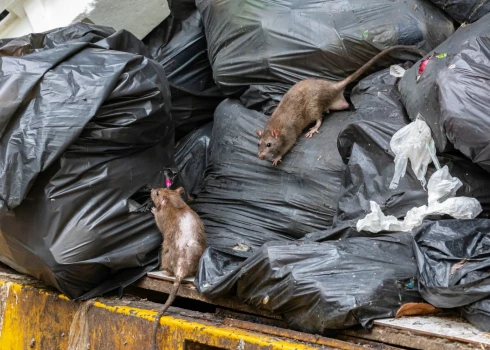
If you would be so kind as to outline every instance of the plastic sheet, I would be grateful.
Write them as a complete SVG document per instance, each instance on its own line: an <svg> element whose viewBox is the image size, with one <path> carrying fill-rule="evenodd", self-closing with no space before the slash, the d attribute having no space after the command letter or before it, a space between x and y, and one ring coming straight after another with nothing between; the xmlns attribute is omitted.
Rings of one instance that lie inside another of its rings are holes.
<svg viewBox="0 0 490 350"><path fill-rule="evenodd" d="M460 23L466 22L467 23L471 23L476 21L490 12L490 1L486 0L430 0L431 2L439 7L449 14L451 17Z"/></svg>
<svg viewBox="0 0 490 350"><path fill-rule="evenodd" d="M250 251L271 240L291 240L299 238L310 232L330 228L335 211L343 166L335 145L338 133L345 125L349 112L332 113L324 121L319 134L310 139L301 136L297 143L285 157L279 167L272 167L269 162L259 160L257 154L258 138L254 131L263 127L268 117L258 112L247 109L236 100L225 100L216 110L210 147L210 155L204 189L194 203L193 208L205 223L209 246Z"/></svg>
<svg viewBox="0 0 490 350"><path fill-rule="evenodd" d="M179 139L194 129L198 128L212 120L214 111L219 103L224 99L224 95L220 92L213 79L213 73L208 57L207 44L201 17L198 11L193 11L187 18L182 20L170 16L149 34L144 40L154 58L164 67L171 89L171 111L176 129L176 139Z"/></svg>
<svg viewBox="0 0 490 350"><path fill-rule="evenodd" d="M23 56L42 49L52 49L67 42L92 43L100 42L116 32L113 28L101 26L95 26L83 23L79 23L74 26L65 27L42 33L34 33L16 38L4 39L0 39L0 56ZM127 39L133 41L139 41L137 38L128 36Z"/></svg>
<svg viewBox="0 0 490 350"><path fill-rule="evenodd" d="M196 9L195 0L167 0L171 14L174 17L181 20L188 18Z"/></svg>
<svg viewBox="0 0 490 350"><path fill-rule="evenodd" d="M264 309L281 315L290 326L298 330L313 333L325 334L328 330L345 328L360 325L369 329L374 319L394 317L397 310L403 303L421 301L417 288L417 270L413 254L410 234L394 234L373 238L352 238L345 240L322 243L276 242L267 243L250 258L234 269L231 264L222 264L233 260L226 258L220 261L215 259L216 250L208 249L203 257L198 278L200 291L209 297L234 294L246 302L260 309ZM213 267L230 271L223 278L215 279L209 277L216 276Z"/></svg>
<svg viewBox="0 0 490 350"><path fill-rule="evenodd" d="M460 28L446 41L435 49L417 81L420 63L416 65L406 72L399 85L403 101L411 118L415 118L419 113L423 114L425 120L430 127L438 152L446 152L456 149L477 164L490 172L490 149L488 141L488 132L490 128L490 118L488 112L490 89L488 82L490 78L490 13L475 23Z"/></svg>
<svg viewBox="0 0 490 350"><path fill-rule="evenodd" d="M428 205L413 208L408 211L403 221L399 221L395 216L385 216L376 202L371 202L371 212L364 218L358 221L356 226L358 231L380 232L382 231L401 232L410 232L415 227L419 226L427 216L436 215L448 215L454 218L462 220L475 219L482 211L481 205L475 198L463 197L454 197L458 189L462 187L462 182L449 174L448 167L444 166L433 174L428 183Z"/></svg>
<svg viewBox="0 0 490 350"><path fill-rule="evenodd" d="M32 275L57 288L71 298L94 296L130 284L156 265L161 236L145 203L149 198L149 188L164 184L164 170L174 170L174 147L169 88L163 68L156 62L145 57L148 53L144 45L128 32L122 31L113 34L105 28L84 24L75 24L63 29L40 35L32 35L9 41L0 51L25 55L0 57L0 98L3 107L0 131L0 260L18 271ZM140 48L143 54L134 54Z"/></svg>
<svg viewBox="0 0 490 350"><path fill-rule="evenodd" d="M196 196L200 194L204 186L205 171L208 164L209 154L209 146L212 133L213 124L210 123L206 125L188 135L180 140L176 149L175 156L175 161L187 193L192 196Z"/></svg>
<svg viewBox="0 0 490 350"><path fill-rule="evenodd" d="M460 309L464 318L473 324L475 327L484 332L490 332L490 298L487 298L468 305Z"/></svg>
<svg viewBox="0 0 490 350"><path fill-rule="evenodd" d="M392 180L390 184L390 189L395 189L398 185L400 178L404 176L406 172L406 168L409 160L413 171L425 189L426 181L425 177L428 166L433 160L437 160L435 152L434 141L432 138L430 128L421 118L417 118L414 122L402 128L394 134L390 142L390 147L395 156L395 172Z"/></svg>
<svg viewBox="0 0 490 350"><path fill-rule="evenodd" d="M414 249L420 274L420 292L424 299L435 307L444 308L453 308L467 305L490 296L490 219L477 219L475 220L445 220L427 223L413 231L415 244Z"/></svg>
<svg viewBox="0 0 490 350"><path fill-rule="evenodd" d="M306 0L241 0L227 1L196 0L197 7L203 18L215 80L222 91L229 95L244 93L251 85L261 88L263 103L275 94L275 86L289 86L306 78L326 78L330 80L339 80L345 78L382 50L398 44L419 46L423 51L429 51L445 40L454 30L453 22L449 17L431 3L420 0L369 1L359 0L326 1ZM387 58L379 62L373 71L386 67L395 60ZM417 57L398 51L392 56L404 60Z"/></svg>

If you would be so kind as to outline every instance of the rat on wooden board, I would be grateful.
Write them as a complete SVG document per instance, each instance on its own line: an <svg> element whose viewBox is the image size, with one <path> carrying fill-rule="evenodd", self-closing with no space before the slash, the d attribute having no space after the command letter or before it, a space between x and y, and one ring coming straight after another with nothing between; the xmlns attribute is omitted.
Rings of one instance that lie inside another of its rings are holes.
<svg viewBox="0 0 490 350"><path fill-rule="evenodd" d="M161 258L162 262L160 268L165 274L176 277L168 298L164 305L158 313L155 322L152 339L153 345L153 349L157 350L156 339L156 335L161 317L171 305L175 299L177 293L183 279L195 276L198 270L199 262L202 255L206 247L206 238L204 225L199 217L185 202L181 196L184 192L184 188L180 187L175 190L164 188L153 189L151 192L151 197L155 206L152 210L158 228L162 234L164 241L162 247Z"/></svg>

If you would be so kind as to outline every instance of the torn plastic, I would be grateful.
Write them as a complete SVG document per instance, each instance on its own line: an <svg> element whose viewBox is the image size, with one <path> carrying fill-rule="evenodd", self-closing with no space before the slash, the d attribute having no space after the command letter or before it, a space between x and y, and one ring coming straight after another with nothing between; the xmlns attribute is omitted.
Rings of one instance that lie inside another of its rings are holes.
<svg viewBox="0 0 490 350"><path fill-rule="evenodd" d="M187 193L192 196L198 196L204 187L204 183L205 171L208 164L209 154L209 146L213 128L213 124L209 123L179 140L175 154L175 161L185 188Z"/></svg>
<svg viewBox="0 0 490 350"><path fill-rule="evenodd" d="M401 80L399 85L403 101L407 109L410 118L415 119L419 113L423 114L425 121L431 129L438 154L458 150L473 162L490 172L490 149L488 141L488 132L490 128L490 116L488 112L488 106L490 102L490 69L490 13L474 23L460 28L453 35L431 52L434 58L428 61L423 72L417 82L417 73L420 61L409 69Z"/></svg>
<svg viewBox="0 0 490 350"><path fill-rule="evenodd" d="M406 70L402 67L399 65L392 65L390 68L390 75L391 75L397 78L401 78L405 74Z"/></svg>
<svg viewBox="0 0 490 350"><path fill-rule="evenodd" d="M338 150L346 166L343 176L341 192L332 230L313 233L307 236L320 241L372 234L368 232L357 232L356 223L371 211L370 201L378 203L385 216L393 216L402 221L410 209L428 204L427 193L409 167L405 176L401 178L397 189L389 189L394 171L394 156L390 150L390 142L394 134L410 122L401 101L400 94L396 86L397 79L391 75L388 68L363 79L353 90L351 99L357 110L350 118L351 122L338 136ZM479 217L490 217L490 179L485 171L462 155L456 153L439 155L439 164L447 166L451 175L460 179L463 184L456 195L476 198L481 204L483 211ZM429 179L436 170L432 163L426 175ZM410 68L409 64L402 66L406 69Z"/></svg>
<svg viewBox="0 0 490 350"><path fill-rule="evenodd" d="M213 73L208 57L207 44L201 16L198 11L194 11L181 20L170 16L149 34L144 40L154 58L164 67L171 89L171 112L175 124L177 140L184 136L193 130L210 122L213 118L214 111L220 102L224 99L224 95L220 92L213 79Z"/></svg>
<svg viewBox="0 0 490 350"><path fill-rule="evenodd" d="M442 11L424 0L395 0L391 1L377 0L372 1L358 0L325 1L307 0L245 0L225 1L197 0L196 5L203 18L215 80L222 91L228 95L241 95L251 86L268 86L262 92L263 102L267 102L270 95L275 95L275 85L290 87L298 81L308 78L323 78L336 81L346 78L371 58L384 49L398 44L419 46L426 53L441 43L454 32L453 21ZM416 55L395 51L391 58L381 59L372 72L387 67L396 62L414 59Z"/></svg>
<svg viewBox="0 0 490 350"><path fill-rule="evenodd" d="M389 143L392 137L396 132L408 124L408 117L400 100L400 94L396 86L398 79L392 75L390 69L385 69L363 79L353 90L351 100L357 110L351 117L352 122L338 135L338 150L344 162L347 166L343 174L342 188L333 225L335 231L314 235L319 239L326 239L328 235L335 233L335 238L343 238L360 234L356 229L356 223L370 211L370 201L379 202L384 212L388 215L392 215L399 219L404 217L411 208L427 204L427 195L420 185L420 183L409 168L406 176L400 179L399 186L395 189L390 189L389 185L394 173L394 156L390 151ZM337 237L337 231L343 228L342 237ZM410 64L405 64L401 67L405 69L410 68Z"/></svg>
<svg viewBox="0 0 490 350"><path fill-rule="evenodd" d="M144 44L126 31L114 32L103 27L79 23L47 33L30 35L9 41L8 48L0 47L0 97L2 108L0 131L0 260L16 270L33 276L58 289L71 298L87 298L128 285L156 266L161 236L147 207L150 187L161 187L165 181L164 170L174 172L174 147L169 88L163 68L150 58ZM8 56L5 52L22 53L22 56ZM141 54L134 53L141 48Z"/></svg>
<svg viewBox="0 0 490 350"><path fill-rule="evenodd" d="M381 231L396 232L398 231L409 232L415 227L421 225L425 217L432 215L448 215L457 219L466 220L475 218L482 212L482 208L479 202L475 198L461 197L454 197L458 189L462 186L462 182L458 179L453 177L449 174L448 167L444 166L433 174L428 183L428 206L417 207L410 210L406 215L404 221L399 221L395 216L385 216L377 203L371 201L371 213L367 215L364 219L359 220L356 227L358 231L367 231L376 233Z"/></svg>
<svg viewBox="0 0 490 350"><path fill-rule="evenodd" d="M430 129L427 124L423 121L423 117L420 114L415 121L396 132L393 136L390 142L391 149L395 155L395 171L390 185L390 189L396 189L398 185L400 178L405 175L408 162L410 160L411 167L416 176L419 180L424 188L426 184L425 176L427 171L428 166L433 160L438 170L440 167L436 155L434 141L432 138Z"/></svg>
<svg viewBox="0 0 490 350"><path fill-rule="evenodd" d="M441 308L453 308L468 305L490 296L490 219L476 219L474 220L443 220L435 222L426 223L413 231L414 241L414 250L420 275L419 285L420 291L424 299L433 306Z"/></svg>
<svg viewBox="0 0 490 350"><path fill-rule="evenodd" d="M476 21L490 12L490 1L486 0L430 0L431 2L439 7L449 14L451 17L460 23L471 23Z"/></svg>
<svg viewBox="0 0 490 350"><path fill-rule="evenodd" d="M303 242L269 242L256 251L254 255L234 268L231 264L223 264L223 260L230 262L225 255L213 248L208 249L203 256L197 281L200 292L211 298L220 296L235 295L245 302L259 309L270 311L280 315L292 328L306 332L324 334L330 330L358 326L370 328L374 319L394 317L398 308L404 303L421 301L417 288L417 271L413 253L411 238L409 234L393 234L370 238L351 238L344 240L321 243ZM213 267L229 271L222 277L218 279ZM222 261L216 260L216 255L225 257Z"/></svg>

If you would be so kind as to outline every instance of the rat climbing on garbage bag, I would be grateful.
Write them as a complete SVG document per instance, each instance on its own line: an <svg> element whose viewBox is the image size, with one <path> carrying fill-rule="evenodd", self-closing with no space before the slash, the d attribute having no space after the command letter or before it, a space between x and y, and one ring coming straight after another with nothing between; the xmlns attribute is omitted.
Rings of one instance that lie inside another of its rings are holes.
<svg viewBox="0 0 490 350"><path fill-rule="evenodd" d="M180 187L178 189L172 190L165 188L153 189L151 192L151 197L155 205L152 209L158 227L163 236L164 241L162 247L161 264L160 268L168 274L175 276L175 280L172 289L166 302L156 317L153 333L153 348L156 350L156 335L158 328L160 318L167 310L174 300L182 280L188 277L195 276L198 270L199 262L206 246L206 239L204 225L197 214L185 203L181 196L184 192L184 188Z"/></svg>
<svg viewBox="0 0 490 350"><path fill-rule="evenodd" d="M317 133L322 123L322 113L331 111L348 109L349 105L343 94L347 85L353 82L363 74L382 57L393 51L401 49L424 56L423 52L412 46L398 45L387 49L379 53L343 81L335 82L319 79L306 79L295 84L284 96L276 109L267 122L263 131L255 130L259 137L258 150L258 158L271 161L274 167L295 143L297 139L305 128L314 122L316 123L305 136L310 137Z"/></svg>

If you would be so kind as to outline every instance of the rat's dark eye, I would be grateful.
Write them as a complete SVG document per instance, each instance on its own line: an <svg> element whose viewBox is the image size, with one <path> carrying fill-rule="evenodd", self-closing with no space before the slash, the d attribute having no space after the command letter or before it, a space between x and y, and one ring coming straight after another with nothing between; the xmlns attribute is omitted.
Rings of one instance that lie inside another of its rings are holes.
<svg viewBox="0 0 490 350"><path fill-rule="evenodd" d="M159 192L158 190L156 193L158 197L160 193Z"/></svg>
<svg viewBox="0 0 490 350"><path fill-rule="evenodd" d="M266 146L267 147L271 147L271 143L267 143Z"/></svg>

